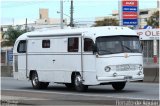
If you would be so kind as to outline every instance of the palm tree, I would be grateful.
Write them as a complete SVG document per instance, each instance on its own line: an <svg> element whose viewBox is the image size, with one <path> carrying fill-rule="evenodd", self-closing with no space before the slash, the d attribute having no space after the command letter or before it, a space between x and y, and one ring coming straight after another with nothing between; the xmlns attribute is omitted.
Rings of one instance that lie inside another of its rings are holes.
<svg viewBox="0 0 160 106"><path fill-rule="evenodd" d="M108 18L98 21L96 21L94 26L118 26L119 24L118 20L117 20L113 18Z"/></svg>
<svg viewBox="0 0 160 106"><path fill-rule="evenodd" d="M10 26L6 29L8 30L2 33L2 37L4 40L1 45L2 46L13 46L17 38L22 34L26 32L26 30L22 30L21 27L22 26L18 26L14 28L11 26Z"/></svg>
<svg viewBox="0 0 160 106"><path fill-rule="evenodd" d="M154 28L158 28L159 26L159 11L155 11L157 12L153 13L151 17L149 17L149 19L147 21L147 25L152 26Z"/></svg>

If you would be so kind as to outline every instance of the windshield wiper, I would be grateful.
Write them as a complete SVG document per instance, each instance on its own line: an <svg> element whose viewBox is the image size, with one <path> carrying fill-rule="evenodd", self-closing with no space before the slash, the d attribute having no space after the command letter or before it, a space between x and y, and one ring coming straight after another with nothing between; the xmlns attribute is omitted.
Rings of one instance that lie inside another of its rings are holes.
<svg viewBox="0 0 160 106"><path fill-rule="evenodd" d="M127 46L123 45L121 45L129 50L129 51L134 52L134 51Z"/></svg>

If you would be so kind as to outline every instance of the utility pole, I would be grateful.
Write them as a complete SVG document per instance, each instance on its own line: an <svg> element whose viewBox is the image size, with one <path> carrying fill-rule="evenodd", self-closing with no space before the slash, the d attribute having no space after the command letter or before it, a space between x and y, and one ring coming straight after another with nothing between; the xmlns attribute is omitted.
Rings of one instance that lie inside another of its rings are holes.
<svg viewBox="0 0 160 106"><path fill-rule="evenodd" d="M160 5L159 7L160 4L160 1L158 0L157 1L157 7L159 10Z"/></svg>
<svg viewBox="0 0 160 106"><path fill-rule="evenodd" d="M12 20L13 25L14 27L14 17Z"/></svg>
<svg viewBox="0 0 160 106"><path fill-rule="evenodd" d="M27 19L26 17L25 28L26 33L28 31L27 28Z"/></svg>
<svg viewBox="0 0 160 106"><path fill-rule="evenodd" d="M60 0L60 12L61 22L60 20L61 26L60 24L62 30L63 28L63 0Z"/></svg>
<svg viewBox="0 0 160 106"><path fill-rule="evenodd" d="M71 15L70 18L70 26L73 27L74 27L73 18L73 0L71 0L71 4L70 15Z"/></svg>

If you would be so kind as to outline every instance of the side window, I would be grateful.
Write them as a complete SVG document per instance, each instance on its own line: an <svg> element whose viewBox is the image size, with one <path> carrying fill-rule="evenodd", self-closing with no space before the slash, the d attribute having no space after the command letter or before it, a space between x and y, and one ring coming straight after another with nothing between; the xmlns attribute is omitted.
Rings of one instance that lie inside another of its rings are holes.
<svg viewBox="0 0 160 106"><path fill-rule="evenodd" d="M20 53L26 53L26 40L21 40L18 45L17 52Z"/></svg>
<svg viewBox="0 0 160 106"><path fill-rule="evenodd" d="M42 40L42 48L50 48L50 40Z"/></svg>
<svg viewBox="0 0 160 106"><path fill-rule="evenodd" d="M91 52L92 51L93 41L92 39L86 38L84 40L84 51L87 52Z"/></svg>
<svg viewBox="0 0 160 106"><path fill-rule="evenodd" d="M68 38L68 52L78 52L78 51L79 38L78 37L74 37L72 38Z"/></svg>

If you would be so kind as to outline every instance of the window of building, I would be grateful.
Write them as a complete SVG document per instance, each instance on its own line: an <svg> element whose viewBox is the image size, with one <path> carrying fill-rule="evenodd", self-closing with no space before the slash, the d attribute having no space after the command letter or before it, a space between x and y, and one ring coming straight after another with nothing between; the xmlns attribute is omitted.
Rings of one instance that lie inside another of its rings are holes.
<svg viewBox="0 0 160 106"><path fill-rule="evenodd" d="M72 38L68 38L68 52L78 52L78 47L79 41L78 37L74 37Z"/></svg>
<svg viewBox="0 0 160 106"><path fill-rule="evenodd" d="M1 63L6 63L6 52L2 51L1 52Z"/></svg>
<svg viewBox="0 0 160 106"><path fill-rule="evenodd" d="M84 51L87 52L91 52L92 50L93 44L93 40L88 38L85 38L84 41Z"/></svg>
<svg viewBox="0 0 160 106"><path fill-rule="evenodd" d="M146 21L144 22L147 22L147 18L143 19Z"/></svg>
<svg viewBox="0 0 160 106"><path fill-rule="evenodd" d="M42 40L42 48L50 48L50 40Z"/></svg>
<svg viewBox="0 0 160 106"><path fill-rule="evenodd" d="M142 11L141 10L140 15L147 15L148 13L148 11Z"/></svg>
<svg viewBox="0 0 160 106"><path fill-rule="evenodd" d="M17 52L20 53L26 53L26 40L21 40L18 45Z"/></svg>

